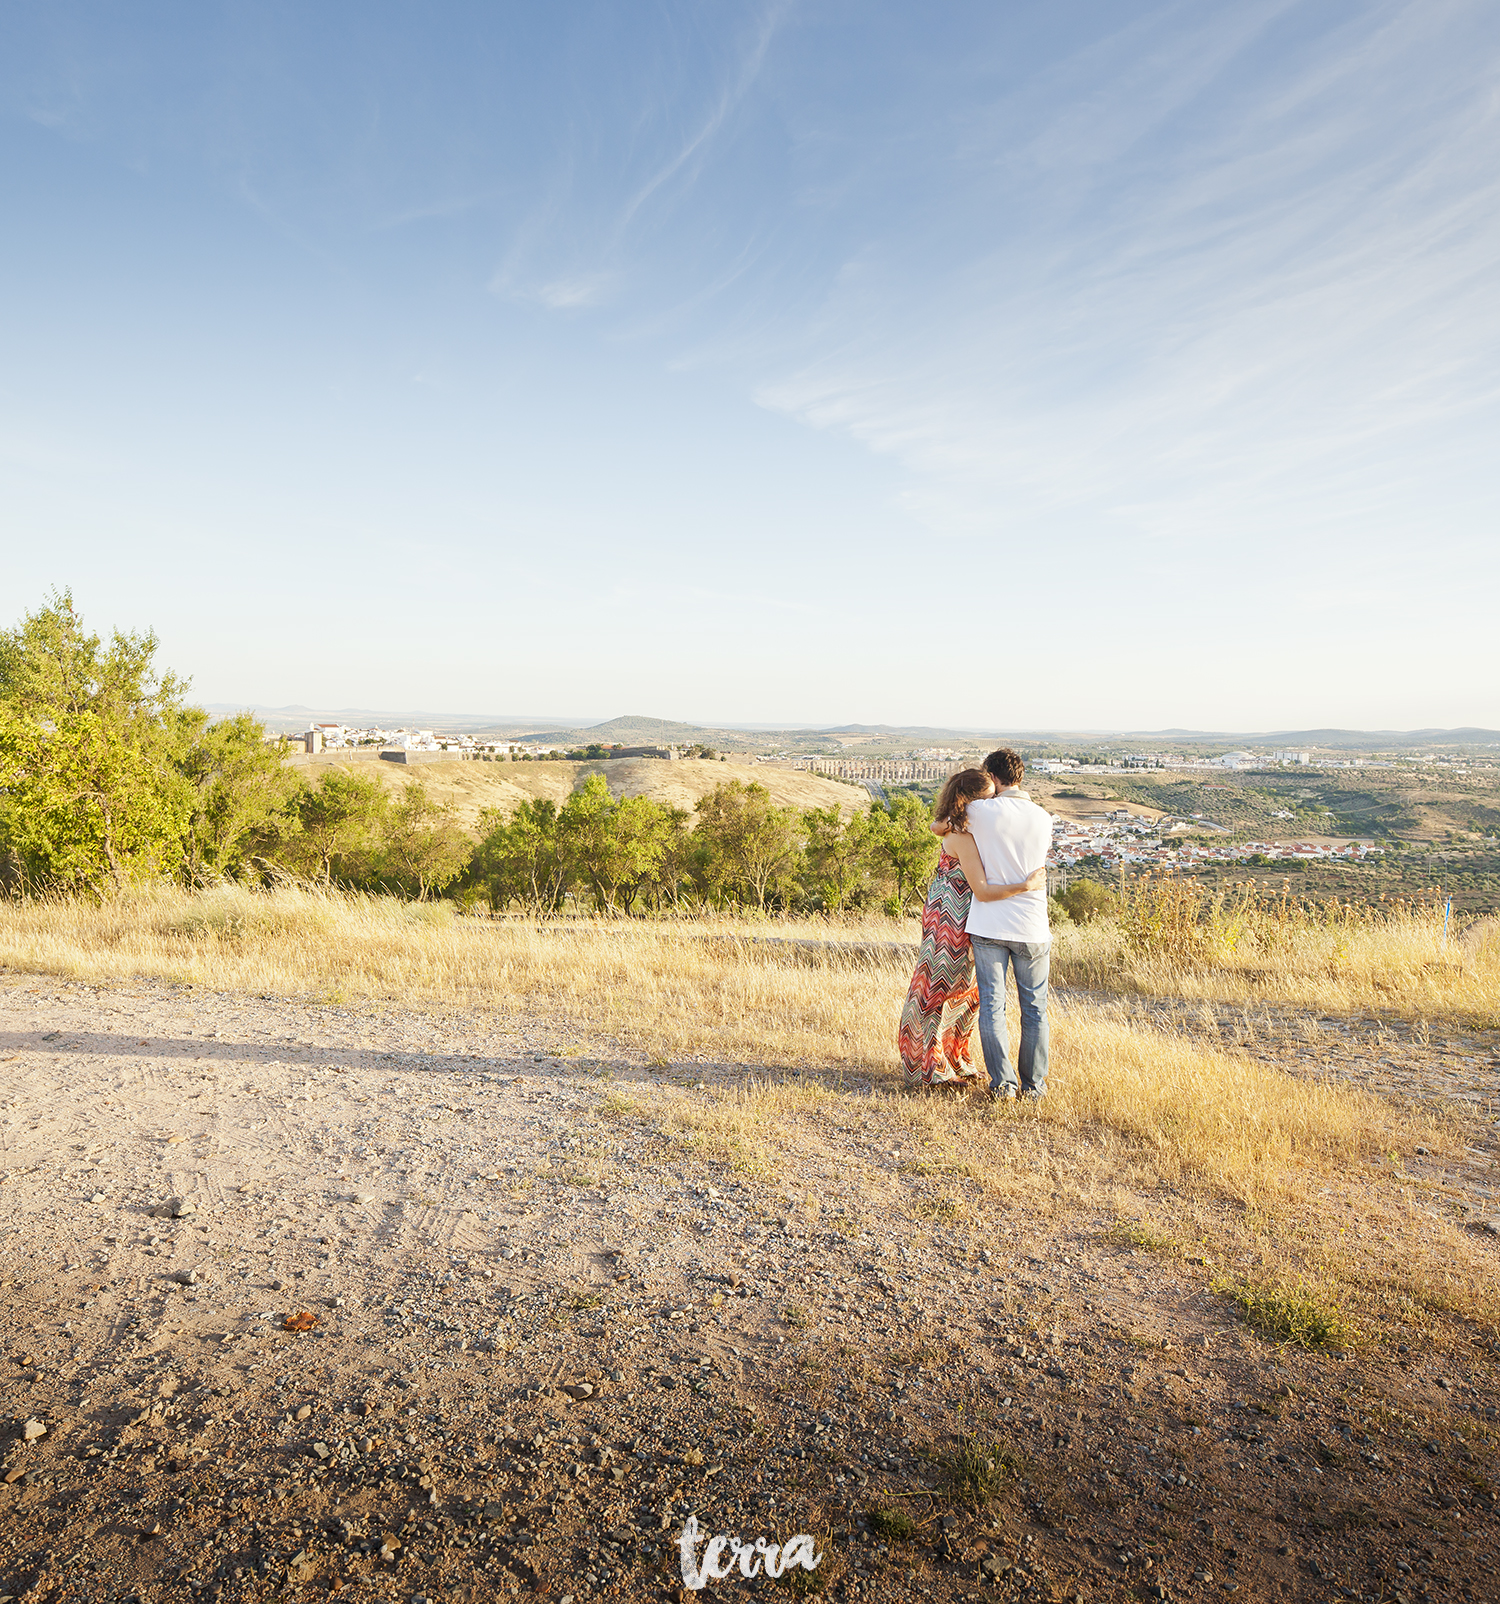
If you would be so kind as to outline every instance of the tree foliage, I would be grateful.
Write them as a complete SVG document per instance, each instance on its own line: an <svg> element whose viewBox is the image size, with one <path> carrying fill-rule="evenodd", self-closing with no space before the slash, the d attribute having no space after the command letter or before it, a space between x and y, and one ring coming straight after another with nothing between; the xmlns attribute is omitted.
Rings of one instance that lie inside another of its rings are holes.
<svg viewBox="0 0 1500 1604"><path fill-rule="evenodd" d="M940 843L930 830L931 814L915 797L900 794L883 806L878 803L872 805L870 816L875 833L875 855L884 867L894 889L890 902L893 912L906 912L927 885L935 869L941 850Z"/></svg>
<svg viewBox="0 0 1500 1604"><path fill-rule="evenodd" d="M83 629L69 593L62 592L0 639L0 837L11 871L33 882L68 890L101 889L177 869L192 810L190 791L173 760L184 686L174 676L155 672L156 636L115 632L108 645Z"/></svg>
<svg viewBox="0 0 1500 1604"><path fill-rule="evenodd" d="M1085 924L1100 918L1111 917L1119 912L1119 898L1110 888L1087 877L1075 880L1052 898L1074 923Z"/></svg>
<svg viewBox="0 0 1500 1604"><path fill-rule="evenodd" d="M791 810L775 807L764 784L733 780L720 785L697 805L698 823L695 831L701 856L701 874L704 885L717 903L729 899L763 910L787 898L795 885L801 848L798 816Z"/></svg>

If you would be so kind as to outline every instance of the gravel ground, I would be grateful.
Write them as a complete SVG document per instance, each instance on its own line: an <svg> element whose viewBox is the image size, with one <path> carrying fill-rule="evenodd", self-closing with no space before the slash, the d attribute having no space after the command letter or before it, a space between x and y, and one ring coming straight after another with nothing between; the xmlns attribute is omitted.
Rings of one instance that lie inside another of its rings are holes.
<svg viewBox="0 0 1500 1604"><path fill-rule="evenodd" d="M677 1537L690 1513L704 1531L775 1542L809 1532L823 1558L815 1572L712 1582L717 1592L820 1589L833 1599L1500 1598L1494 1333L1441 1352L1386 1349L1346 1358L1272 1349L1240 1328L1193 1269L1112 1242L1104 1218L1048 1226L1012 1208L987 1248L935 1224L846 1227L841 1153L830 1149L796 1189L720 1167L663 1134L650 1110L712 1094L744 1066L651 1066L543 1023L218 995L148 982L99 988L13 975L0 980L0 1291L9 1423L0 1496L0 1601L315 1598L430 1600L661 1598L679 1591ZM899 1153L852 1131L844 1158L900 1170Z"/></svg>

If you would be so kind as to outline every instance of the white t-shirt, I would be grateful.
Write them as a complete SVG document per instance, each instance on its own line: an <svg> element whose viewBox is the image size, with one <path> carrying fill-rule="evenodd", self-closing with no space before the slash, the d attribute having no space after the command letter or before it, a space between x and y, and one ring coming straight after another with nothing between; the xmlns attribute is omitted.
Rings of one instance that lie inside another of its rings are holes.
<svg viewBox="0 0 1500 1604"><path fill-rule="evenodd" d="M1047 811L1016 792L970 802L966 810L968 829L975 842L990 885L1013 885L1025 880L1033 871L1043 866L1052 843L1052 822ZM965 927L970 935L1041 944L1051 940L1044 887L999 901L981 902L977 896L972 901Z"/></svg>

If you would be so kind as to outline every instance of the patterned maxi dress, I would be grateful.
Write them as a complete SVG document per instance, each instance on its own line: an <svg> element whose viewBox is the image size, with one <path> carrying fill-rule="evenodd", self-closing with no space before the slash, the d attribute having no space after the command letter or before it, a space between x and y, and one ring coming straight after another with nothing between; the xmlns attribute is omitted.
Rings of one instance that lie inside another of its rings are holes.
<svg viewBox="0 0 1500 1604"><path fill-rule="evenodd" d="M923 909L923 937L916 967L899 1025L899 1048L907 1086L949 1085L978 1075L969 1057L970 1037L979 1007L972 953L965 925L972 898L971 890L957 859L943 852ZM947 1030L942 1029L945 1004L958 1005Z"/></svg>

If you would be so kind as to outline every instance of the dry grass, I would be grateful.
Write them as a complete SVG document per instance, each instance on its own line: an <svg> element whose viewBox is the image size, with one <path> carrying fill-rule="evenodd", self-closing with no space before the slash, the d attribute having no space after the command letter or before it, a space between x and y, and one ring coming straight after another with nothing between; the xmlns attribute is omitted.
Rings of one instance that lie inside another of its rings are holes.
<svg viewBox="0 0 1500 1604"><path fill-rule="evenodd" d="M223 990L480 1007L549 1017L562 1026L602 1030L666 1062L674 1055L706 1053L761 1065L889 1065L895 1024L871 1000L905 993L901 961L886 968L844 964L808 966L802 953L779 942L830 932L828 926L708 920L533 923L460 916L447 904L422 905L381 898L289 890L266 894L227 888L195 896L167 888L140 892L102 903L39 902L0 905L0 966L91 980L150 975ZM887 941L910 937L910 926L876 919L840 928L849 939Z"/></svg>
<svg viewBox="0 0 1500 1604"><path fill-rule="evenodd" d="M380 761L342 760L338 754L292 757L288 762L312 783L331 770L360 773L395 793L414 778L466 828L477 829L483 809L497 808L508 814L527 798L546 798L560 804L593 773L603 774L615 796L645 796L691 813L700 800L729 779L754 780L766 785L776 806L800 808L835 806L847 813L868 806L869 798L864 789L778 764L689 760L624 759L578 762L561 760L523 763L445 761L411 766Z"/></svg>
<svg viewBox="0 0 1500 1604"><path fill-rule="evenodd" d="M0 966L93 980L150 975L225 990L492 1008L587 1035L607 1034L661 1067L692 1053L750 1071L737 1087L695 1096L667 1087L605 1093L606 1119L650 1122L705 1162L842 1197L853 1212L881 1210L944 1223L959 1238L1013 1202L1045 1211L1140 1216L1144 1197L1165 1217L1151 1236L1182 1244L1182 1256L1232 1264L1238 1284L1287 1288L1312 1275L1336 1303L1379 1304L1381 1318L1413 1320L1446 1310L1493 1320L1497 1313L1484 1251L1454 1228L1437 1228L1401 1174L1401 1159L1420 1144L1441 1155L1463 1144L1463 1130L1446 1115L1291 1076L1260 1061L1137 1024L1111 1005L1059 1005L1053 1030L1052 1095L1042 1104L993 1108L948 1096L909 1097L900 1092L893 1037L908 978L906 961L810 961L801 948L760 939L828 936L828 926L619 922L549 926L457 917L450 908L287 891L268 896L232 890L197 896L162 890L100 905L34 904L0 906ZM878 921L839 932L855 941L903 940L910 927Z"/></svg>
<svg viewBox="0 0 1500 1604"><path fill-rule="evenodd" d="M1052 976L1059 982L1112 991L1235 1004L1271 1003L1303 1007L1334 1014L1385 1013L1408 1019L1453 1020L1484 1029L1500 1028L1500 928L1477 931L1467 941L1454 932L1445 940L1441 911L1420 909L1390 913L1378 922L1352 923L1311 919L1258 929L1248 921L1190 960L1180 950L1134 951L1121 924L1109 920L1057 932Z"/></svg>

